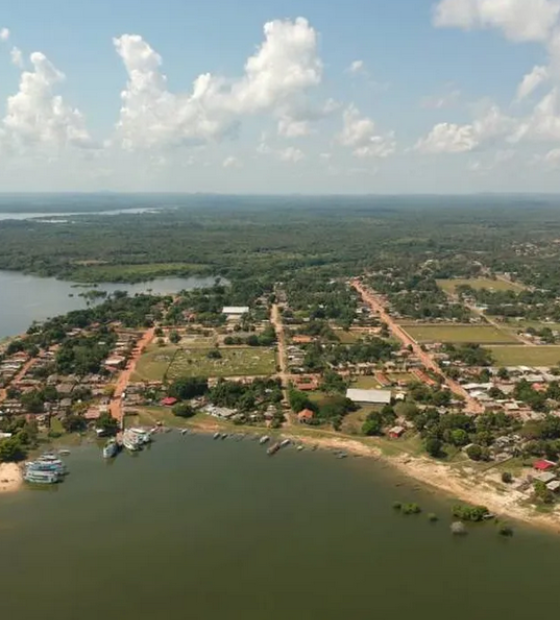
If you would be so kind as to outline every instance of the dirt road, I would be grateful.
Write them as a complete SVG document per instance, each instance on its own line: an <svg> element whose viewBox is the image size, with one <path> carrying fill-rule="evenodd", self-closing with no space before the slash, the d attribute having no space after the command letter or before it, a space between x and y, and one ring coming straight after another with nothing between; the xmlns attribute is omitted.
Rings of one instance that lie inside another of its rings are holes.
<svg viewBox="0 0 560 620"><path fill-rule="evenodd" d="M370 291L365 288L356 278L352 284L372 310L379 315L380 319L387 324L391 332L402 342L404 346L411 347L413 352L425 367L441 377L453 393L465 399L466 411L473 414L479 414L484 412L484 408L477 400L472 398L460 384L446 376L432 357L427 352L422 350L420 346L386 311L380 298Z"/></svg>
<svg viewBox="0 0 560 620"><path fill-rule="evenodd" d="M13 378L10 382L10 385L15 384L22 380L30 369L36 362L36 358L32 358L27 361ZM7 390L3 388L0 392L0 404L7 399Z"/></svg>
<svg viewBox="0 0 560 620"><path fill-rule="evenodd" d="M122 423L123 412L122 401L122 396L128 385L131 377L135 370L138 361L144 350L153 340L156 329L152 327L147 330L137 344L129 360L125 369L120 374L115 387L115 391L110 404L111 415Z"/></svg>
<svg viewBox="0 0 560 620"><path fill-rule="evenodd" d="M285 331L279 304L273 304L271 310L271 321L276 331L277 339L278 364L280 368L279 377L281 381L284 401L286 407L289 407L288 389L290 380L290 375L287 362L287 351ZM289 411L286 414L287 426L291 425L292 421Z"/></svg>

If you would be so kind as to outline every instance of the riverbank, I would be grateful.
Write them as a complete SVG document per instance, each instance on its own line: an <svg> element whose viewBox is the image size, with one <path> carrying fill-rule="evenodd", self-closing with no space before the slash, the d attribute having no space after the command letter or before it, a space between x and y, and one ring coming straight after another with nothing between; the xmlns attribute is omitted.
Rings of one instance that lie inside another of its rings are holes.
<svg viewBox="0 0 560 620"><path fill-rule="evenodd" d="M19 490L23 483L23 474L21 469L16 463L0 463L0 493L4 493L13 492Z"/></svg>

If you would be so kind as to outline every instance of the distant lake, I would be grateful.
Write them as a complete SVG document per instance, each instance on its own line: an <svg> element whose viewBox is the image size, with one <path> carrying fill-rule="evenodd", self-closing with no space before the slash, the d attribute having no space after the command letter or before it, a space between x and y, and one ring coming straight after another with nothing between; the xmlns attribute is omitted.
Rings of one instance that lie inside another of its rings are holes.
<svg viewBox="0 0 560 620"><path fill-rule="evenodd" d="M15 335L26 331L34 320L39 321L75 310L87 307L86 300L78 295L92 288L72 287L72 283L51 278L44 278L0 270L0 338ZM111 292L118 291L126 291L131 295L138 293L145 293L149 289L155 294L175 293L179 291L212 286L215 278L181 278L169 277L143 283L130 284L118 283L101 283L94 290Z"/></svg>
<svg viewBox="0 0 560 620"><path fill-rule="evenodd" d="M553 617L557 610L557 572L560 538L517 526L513 540L499 538L494 524L475 525L464 539L450 535L450 500L433 494L373 460L350 458L341 461L329 452L287 449L270 458L256 441L214 441L207 436L158 435L152 447L134 457L122 452L113 463L104 463L98 447L75 448L67 460L71 475L56 489L0 496L0 559L1 607L8 620L186 620L361 620L370 618L452 620L490 618L515 620L534 616ZM393 501L416 501L425 509L422 515L407 517L393 512ZM426 513L432 511L440 515L440 523L429 524Z"/></svg>
<svg viewBox="0 0 560 620"><path fill-rule="evenodd" d="M158 208L149 208L113 209L115 210L95 211L67 212L54 213L56 212L43 213L25 212L4 213L0 212L0 221L5 220L38 220L48 222L56 222L56 218L63 218L71 216L108 216L124 214L140 214L157 212Z"/></svg>

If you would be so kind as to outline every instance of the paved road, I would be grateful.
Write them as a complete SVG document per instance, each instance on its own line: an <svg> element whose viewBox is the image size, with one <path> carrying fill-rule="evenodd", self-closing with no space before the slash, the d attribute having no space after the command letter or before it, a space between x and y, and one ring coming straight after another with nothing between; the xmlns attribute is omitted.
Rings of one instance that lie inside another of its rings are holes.
<svg viewBox="0 0 560 620"><path fill-rule="evenodd" d="M111 415L121 423L123 418L123 410L122 395L128 386L131 377L135 370L138 361L144 350L153 340L155 333L155 328L152 327L147 330L137 344L129 360L125 369L121 372L116 385L114 394L111 400L110 407Z"/></svg>
<svg viewBox="0 0 560 620"><path fill-rule="evenodd" d="M281 381L285 407L289 407L288 389L290 381L290 375L288 367L287 356L286 336L279 305L273 303L271 310L271 321L275 329L277 337L278 363L280 370L279 377ZM289 411L285 415L288 427L292 422L291 417Z"/></svg>
<svg viewBox="0 0 560 620"><path fill-rule="evenodd" d="M380 319L387 324L391 332L402 342L404 346L412 348L413 352L425 367L441 377L453 393L465 399L466 407L467 412L475 414L484 413L484 408L477 400L472 398L460 384L446 376L442 371L434 359L425 351L419 345L388 313L384 308L382 300L372 292L366 289L359 280L355 279L352 284L372 310L379 315Z"/></svg>

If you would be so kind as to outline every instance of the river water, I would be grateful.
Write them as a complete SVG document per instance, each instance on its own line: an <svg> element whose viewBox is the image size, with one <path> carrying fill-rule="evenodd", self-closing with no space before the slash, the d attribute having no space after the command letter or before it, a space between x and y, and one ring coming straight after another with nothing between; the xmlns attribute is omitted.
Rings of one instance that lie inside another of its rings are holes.
<svg viewBox="0 0 560 620"><path fill-rule="evenodd" d="M90 288L73 287L71 282L62 281L52 278L42 278L14 272L0 271L0 339L25 332L34 320L44 320L77 309L86 308L86 301L78 295ZM215 278L162 278L150 282L137 284L109 283L101 284L94 290L113 292L117 290L126 291L132 295L150 290L155 294L164 294L203 287L212 286Z"/></svg>
<svg viewBox="0 0 560 620"><path fill-rule="evenodd" d="M213 441L211 437L173 434L159 436L151 448L135 457L123 453L112 463L103 462L98 447L77 448L69 458L70 477L53 491L25 491L0 498L0 608L9 620L155 620L221 620L225 618L244 620L329 620L375 618L408 620L412 618L470 620L474 618L521 619L537 613L545 618L557 611L556 588L560 540L545 533L517 528L513 539L501 539L492 523L472 527L468 536L459 539L450 535L450 502L421 489L373 460L349 458L341 461L329 452L284 450L271 459L255 441ZM418 501L426 513L408 518L392 511L393 501ZM428 511L437 512L442 519L434 525L425 516Z"/></svg>

